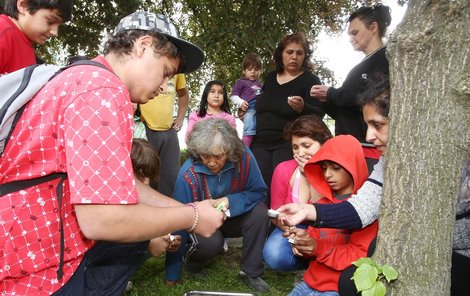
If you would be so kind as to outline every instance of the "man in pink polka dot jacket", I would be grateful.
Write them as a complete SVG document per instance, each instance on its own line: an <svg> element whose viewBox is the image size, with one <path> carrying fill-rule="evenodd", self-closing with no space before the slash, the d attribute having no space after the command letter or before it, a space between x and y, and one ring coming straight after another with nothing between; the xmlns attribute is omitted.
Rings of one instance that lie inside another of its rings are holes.
<svg viewBox="0 0 470 296"><path fill-rule="evenodd" d="M146 258L147 245L150 239L178 230L187 230L208 237L222 224L224 214L213 207L210 200L185 206L168 197L163 196L135 179L130 158L133 120L132 102L142 104L166 89L168 80L176 73L188 73L197 69L203 62L204 54L196 45L175 37L175 29L165 16L139 11L122 19L105 45L104 55L93 59L104 65L106 69L92 65L80 65L67 69L45 85L27 106L11 136L0 161L0 184L65 172L67 176L66 180L57 179L1 196L0 201L0 294L33 295L121 295L130 277Z"/></svg>

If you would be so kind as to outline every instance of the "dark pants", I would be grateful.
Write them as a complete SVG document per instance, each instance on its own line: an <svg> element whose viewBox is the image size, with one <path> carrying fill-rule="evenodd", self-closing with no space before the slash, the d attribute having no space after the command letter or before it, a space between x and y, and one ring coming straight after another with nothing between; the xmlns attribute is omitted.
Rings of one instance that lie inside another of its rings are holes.
<svg viewBox="0 0 470 296"><path fill-rule="evenodd" d="M451 281L451 296L459 296L470 295L470 283L469 279L470 267L470 258L455 252L453 252L452 255Z"/></svg>
<svg viewBox="0 0 470 296"><path fill-rule="evenodd" d="M67 295L82 296L96 295L98 296L111 295L123 295L126 286L130 278L138 269L148 257L147 253L148 241L137 243L117 243L100 241L85 254L83 259L78 268L70 279L60 290L52 295L57 296Z"/></svg>
<svg viewBox="0 0 470 296"><path fill-rule="evenodd" d="M355 265L351 265L351 266L344 270L340 275L338 285L338 293L342 296L353 296L358 295L358 293L353 280L352 281L352 277L354 273L357 268ZM368 249L368 252L367 256L370 257L372 256L375 250L376 246L376 238L374 238L371 243Z"/></svg>
<svg viewBox="0 0 470 296"><path fill-rule="evenodd" d="M268 232L269 224L269 218L266 213L268 208L262 203L258 203L256 207L249 212L237 217L227 219L220 228L210 238L204 238L198 235L191 235L192 242L188 251L186 258L188 260L187 264L201 266L206 261L224 252L223 247L224 238L243 237L243 251L241 259L241 270L251 277L257 277L262 275L264 271L264 266L262 252L265 240Z"/></svg>
<svg viewBox="0 0 470 296"><path fill-rule="evenodd" d="M254 140L250 148L252 151L262 174L263 179L268 187L268 193L266 196L265 204L270 208L270 193L271 181L274 170L277 165L282 162L293 158L293 154L292 149L290 143L285 143L271 147L272 148L267 149L259 147L256 143L256 140Z"/></svg>
<svg viewBox="0 0 470 296"><path fill-rule="evenodd" d="M176 180L180 166L180 147L177 132L171 128L166 131L155 131L146 127L146 132L148 140L156 150L158 155L159 155L161 172L159 178L158 186L153 182L150 184L152 188L167 196L172 196Z"/></svg>

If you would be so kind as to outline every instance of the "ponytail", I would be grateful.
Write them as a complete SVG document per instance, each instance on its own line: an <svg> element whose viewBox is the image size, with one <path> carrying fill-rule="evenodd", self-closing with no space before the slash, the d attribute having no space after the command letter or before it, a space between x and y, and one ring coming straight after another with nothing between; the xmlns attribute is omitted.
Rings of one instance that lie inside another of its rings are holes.
<svg viewBox="0 0 470 296"><path fill-rule="evenodd" d="M370 26L375 21L378 25L379 33L380 37L384 37L387 28L391 23L391 11L389 7L379 3L371 7L367 6L361 7L353 12L350 16L348 21L350 22L356 18L358 18L364 22L366 26Z"/></svg>

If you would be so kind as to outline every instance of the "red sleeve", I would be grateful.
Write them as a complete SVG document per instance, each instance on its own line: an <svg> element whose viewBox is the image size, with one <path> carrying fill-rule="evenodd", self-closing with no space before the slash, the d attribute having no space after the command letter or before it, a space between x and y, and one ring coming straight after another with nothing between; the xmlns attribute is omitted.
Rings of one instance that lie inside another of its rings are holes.
<svg viewBox="0 0 470 296"><path fill-rule="evenodd" d="M362 257L367 257L367 251L372 240L376 237L378 229L378 223L376 220L374 223L360 230L350 232L349 242L342 244L335 243L335 239L330 238L328 239L318 239L319 235L315 235L316 237L317 247L312 256L316 257L316 260L335 270L342 271L351 265L351 263ZM309 227L309 235L313 231L320 231Z"/></svg>
<svg viewBox="0 0 470 296"><path fill-rule="evenodd" d="M292 167L291 161L286 161L279 164L275 169L272 177L271 186L271 202L270 207L273 209L277 209L284 204L292 202L290 185L289 183L295 167L296 166Z"/></svg>
<svg viewBox="0 0 470 296"><path fill-rule="evenodd" d="M100 204L132 204L138 202L134 176L130 156L133 120L130 100L126 95L114 88L102 88L86 92L77 97L66 110L64 116L64 138L68 140L65 144L68 177L72 188L71 193L72 203L79 204L87 203Z"/></svg>

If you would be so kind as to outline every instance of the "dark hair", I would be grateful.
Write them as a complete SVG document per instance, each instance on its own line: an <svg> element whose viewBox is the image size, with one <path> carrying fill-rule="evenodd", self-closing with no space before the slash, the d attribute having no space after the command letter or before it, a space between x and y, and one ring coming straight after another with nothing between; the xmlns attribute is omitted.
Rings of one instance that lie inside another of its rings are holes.
<svg viewBox="0 0 470 296"><path fill-rule="evenodd" d="M210 90L213 85L219 85L222 87L223 91L223 98L224 100L222 106L221 104L221 109L222 111L230 114L230 108L227 91L224 82L219 80L212 80L207 83L204 89L199 106L199 108L197 112L198 117L205 117L207 113L207 108L208 104L207 100L208 96Z"/></svg>
<svg viewBox="0 0 470 296"><path fill-rule="evenodd" d="M69 56L67 59L67 65L70 65L76 62L85 60L89 60L91 59L87 56L83 55L76 55L74 56Z"/></svg>
<svg viewBox="0 0 470 296"><path fill-rule="evenodd" d="M353 12L350 16L348 21L350 22L356 18L358 18L368 27L374 22L378 23L379 33L380 37L384 37L387 28L391 22L391 11L389 7L379 3L371 7L367 6L361 7Z"/></svg>
<svg viewBox="0 0 470 296"><path fill-rule="evenodd" d="M237 130L230 125L227 120L220 118L210 118L200 121L195 124L194 128L190 133L187 145L188 149L188 156L192 159L194 163L201 163L202 161L200 156L203 154L214 155L222 150L223 152L227 153L229 161L235 162L240 160L242 158L244 151L244 144L238 136Z"/></svg>
<svg viewBox="0 0 470 296"><path fill-rule="evenodd" d="M177 72L178 74L185 66L185 60L179 51L175 44L174 44L164 35L157 31L139 30L127 30L116 34L116 35L109 35L104 47L104 53L108 54L112 52L119 56L130 54L133 50L135 41L139 38L147 35L153 38L153 45L155 53L161 56L167 56L179 59L179 68Z"/></svg>
<svg viewBox="0 0 470 296"><path fill-rule="evenodd" d="M388 76L383 76L383 80L373 81L369 81L369 86L358 98L358 103L362 108L367 105L374 106L379 114L384 117L388 118L390 106L390 85L389 81Z"/></svg>
<svg viewBox="0 0 470 296"><path fill-rule="evenodd" d="M153 180L158 181L160 168L160 160L158 155L156 151L152 145L146 140L137 138L134 138L132 142L131 155L131 160L134 173L135 177L141 181L142 181L146 178Z"/></svg>
<svg viewBox="0 0 470 296"><path fill-rule="evenodd" d="M274 52L273 59L275 64L275 68L276 72L280 74L284 71L284 67L282 59L282 54L284 50L288 45L292 43L296 43L301 44L303 48L305 53L305 57L302 66L301 64L301 69L305 71L313 71L313 65L311 61L311 56L313 52L309 41L306 36L303 32L296 32L296 33L285 35L278 44Z"/></svg>
<svg viewBox="0 0 470 296"><path fill-rule="evenodd" d="M73 0L25 0L26 4L27 11L31 14L35 13L41 9L57 9L60 17L62 18L63 22L71 21L73 6ZM17 6L17 0L4 0L4 13L9 16L17 20L19 12Z"/></svg>
<svg viewBox="0 0 470 296"><path fill-rule="evenodd" d="M260 58L257 54L253 53L248 53L244 58L242 64L242 70L246 70L248 68L252 66L261 70L262 66L262 63Z"/></svg>
<svg viewBox="0 0 470 296"><path fill-rule="evenodd" d="M285 139L291 142L293 136L300 137L308 137L320 143L320 144L324 144L328 139L332 138L331 132L322 119L317 116L313 115L305 115L299 117L295 120L289 123L284 129L283 135Z"/></svg>

